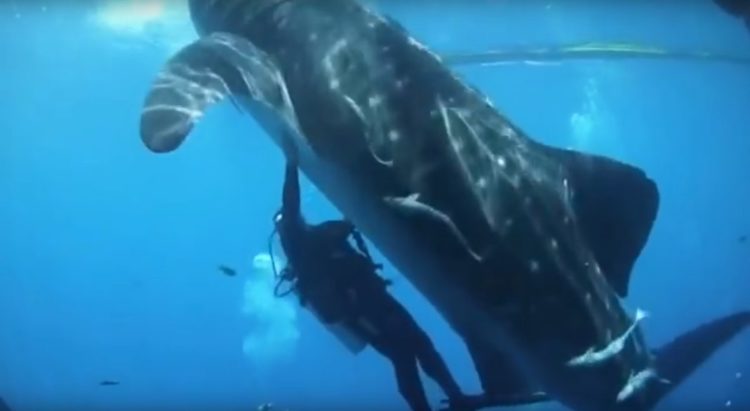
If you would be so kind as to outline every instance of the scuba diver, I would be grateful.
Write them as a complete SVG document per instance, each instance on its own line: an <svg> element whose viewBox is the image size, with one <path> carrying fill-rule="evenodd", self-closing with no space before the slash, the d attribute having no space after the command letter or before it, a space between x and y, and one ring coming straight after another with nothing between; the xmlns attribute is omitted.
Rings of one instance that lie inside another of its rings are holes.
<svg viewBox="0 0 750 411"><path fill-rule="evenodd" d="M298 295L302 305L310 308L324 325L340 324L363 343L362 348L368 344L392 362L400 393L413 411L430 411L430 407L420 379L419 366L437 383L449 398L453 410L465 409L460 405L465 396L430 339L403 306L389 294L387 287L391 284L376 273L382 266L374 263L361 235L350 222L343 220L328 221L318 224L306 224L300 208L300 193L296 153L287 141L285 149L288 158L283 191L283 205L273 218L288 264L280 274L277 286L277 296L285 295L292 291ZM289 283L290 292L278 293L281 283ZM354 241L356 250L349 241L350 236Z"/></svg>

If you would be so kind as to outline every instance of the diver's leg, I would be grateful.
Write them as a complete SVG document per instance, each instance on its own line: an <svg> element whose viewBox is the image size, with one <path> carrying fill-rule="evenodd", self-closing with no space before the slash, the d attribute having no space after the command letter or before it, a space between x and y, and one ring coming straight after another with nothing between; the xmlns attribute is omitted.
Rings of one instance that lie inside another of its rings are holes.
<svg viewBox="0 0 750 411"><path fill-rule="evenodd" d="M399 392L409 405L412 411L431 411L420 377L416 358L405 355L395 355L390 358L393 365L398 386Z"/></svg>
<svg viewBox="0 0 750 411"><path fill-rule="evenodd" d="M412 411L431 411L422 383L419 373L418 362L412 351L397 338L392 338L393 336L388 327L383 324L377 324L381 326L376 328L377 332L372 333L368 333L368 343L379 353L385 357L391 362L394 369L398 387L400 393L409 405Z"/></svg>
<svg viewBox="0 0 750 411"><path fill-rule="evenodd" d="M429 337L405 309L402 307L394 313L402 318L398 323L401 329L396 334L402 339L406 338L405 344L409 345L414 352L423 371L438 384L446 395L453 401L459 401L464 398L464 394L457 382L453 376L443 358L437 350Z"/></svg>
<svg viewBox="0 0 750 411"><path fill-rule="evenodd" d="M432 342L426 334L421 330L415 331L422 335L416 337L419 341L414 342L417 349L417 357L422 368L432 379L436 381L441 388L448 397L457 399L463 397L464 395L460 387L450 371L442 356L438 353Z"/></svg>

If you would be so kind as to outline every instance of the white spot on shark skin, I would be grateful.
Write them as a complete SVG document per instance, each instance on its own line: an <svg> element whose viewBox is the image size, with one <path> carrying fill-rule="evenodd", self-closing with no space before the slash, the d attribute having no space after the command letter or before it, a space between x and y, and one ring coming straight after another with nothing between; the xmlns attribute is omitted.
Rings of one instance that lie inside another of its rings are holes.
<svg viewBox="0 0 750 411"><path fill-rule="evenodd" d="M643 389L650 380L657 379L660 383L667 384L671 384L670 380L659 378L655 370L651 368L647 368L635 374L631 374L630 378L625 385L619 392L616 398L618 403L621 403Z"/></svg>
<svg viewBox="0 0 750 411"><path fill-rule="evenodd" d="M500 132L501 136L508 138L513 138L517 137L517 133L511 127L506 124L504 124L501 128Z"/></svg>
<svg viewBox="0 0 750 411"><path fill-rule="evenodd" d="M592 347L583 354L568 361L567 365L572 366L596 366L618 355L625 348L625 342L635 330L640 322L649 316L648 312L638 309L631 325L621 336L611 341L607 346L602 349L597 351Z"/></svg>
<svg viewBox="0 0 750 411"><path fill-rule="evenodd" d="M398 131L394 130L390 130L388 134L388 139L392 142L396 142L400 139L400 135Z"/></svg>
<svg viewBox="0 0 750 411"><path fill-rule="evenodd" d="M339 79L333 78L329 83L329 87L333 90L338 90L340 87L340 83Z"/></svg>
<svg viewBox="0 0 750 411"><path fill-rule="evenodd" d="M407 82L407 80L402 78L396 80L394 85L397 91L403 91Z"/></svg>
<svg viewBox="0 0 750 411"><path fill-rule="evenodd" d="M318 41L319 37L318 38L318 33L314 32L313 32L308 36L308 40L310 43L314 43Z"/></svg>
<svg viewBox="0 0 750 411"><path fill-rule="evenodd" d="M481 177L477 180L476 184L478 187L483 189L486 188L487 184L487 179L483 177Z"/></svg>
<svg viewBox="0 0 750 411"><path fill-rule="evenodd" d="M380 95L373 95L368 98L368 104L371 108L375 108L381 105L383 101L383 97Z"/></svg>
<svg viewBox="0 0 750 411"><path fill-rule="evenodd" d="M553 250L557 250L559 246L557 240L554 238L550 238L550 246Z"/></svg>
<svg viewBox="0 0 750 411"><path fill-rule="evenodd" d="M530 260L529 264L529 268L532 273L538 273L540 270L540 264L538 261L534 260Z"/></svg>
<svg viewBox="0 0 750 411"><path fill-rule="evenodd" d="M507 165L506 159L501 155L497 157L496 161L498 165L502 168L505 168Z"/></svg>

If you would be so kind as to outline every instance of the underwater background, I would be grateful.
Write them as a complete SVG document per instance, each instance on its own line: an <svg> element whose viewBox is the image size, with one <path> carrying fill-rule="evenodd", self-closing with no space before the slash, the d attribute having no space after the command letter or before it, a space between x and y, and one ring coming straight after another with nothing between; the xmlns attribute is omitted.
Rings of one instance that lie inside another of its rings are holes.
<svg viewBox="0 0 750 411"><path fill-rule="evenodd" d="M369 349L354 357L292 298L272 299L273 278L268 256L272 217L280 202L284 157L251 119L226 102L212 109L180 151L162 156L149 152L139 139L138 125L143 99L156 73L170 55L196 37L180 1L37 2L1 0L0 5L0 347L0 396L12 410L251 410L269 401L283 409L404 410L389 363ZM628 309L642 308L652 314L643 324L650 345L657 347L697 324L750 306L750 32L710 1L630 2L558 1L431 1L375 2L448 61L534 139L558 146L603 154L642 168L660 185L661 207L652 234L634 269ZM745 332L720 350L660 405L659 410L750 410L750 333ZM408 281L386 263L385 276L395 281L391 290L427 330L466 391L477 392L480 386L463 343ZM305 179L303 208L312 221L340 216L337 210ZM568 45L602 44L599 55L578 56ZM433 404L443 398L431 381L425 379ZM533 52L541 47L562 50L552 58ZM563 407L547 404L518 409L553 411ZM515 50L514 54L483 57L489 50ZM222 275L219 265L236 268L238 276ZM628 51L653 50L639 57Z"/></svg>

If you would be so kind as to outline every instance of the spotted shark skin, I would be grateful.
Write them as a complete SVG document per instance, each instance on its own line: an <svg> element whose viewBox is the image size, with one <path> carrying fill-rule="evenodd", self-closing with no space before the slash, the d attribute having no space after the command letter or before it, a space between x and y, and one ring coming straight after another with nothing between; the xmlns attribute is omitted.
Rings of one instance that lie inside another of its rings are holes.
<svg viewBox="0 0 750 411"><path fill-rule="evenodd" d="M577 411L644 411L653 407L668 390L659 381L670 380L670 389L690 374L711 353L750 323L750 313L741 312L698 327L657 352L650 349L619 300L627 295L630 272L647 239L658 210L658 188L640 169L606 158L546 146L531 139L484 96L441 63L440 59L393 21L351 0L190 0L192 20L201 38L169 60L147 96L141 121L141 139L153 152L169 152L180 146L208 106L228 97L252 114L279 146L291 140L298 150L301 169L342 212L357 225L434 306L466 343L486 392L517 397L540 390ZM583 353L601 351L626 334L617 350L595 366L577 367L569 363ZM655 375L633 385L633 375Z"/></svg>

